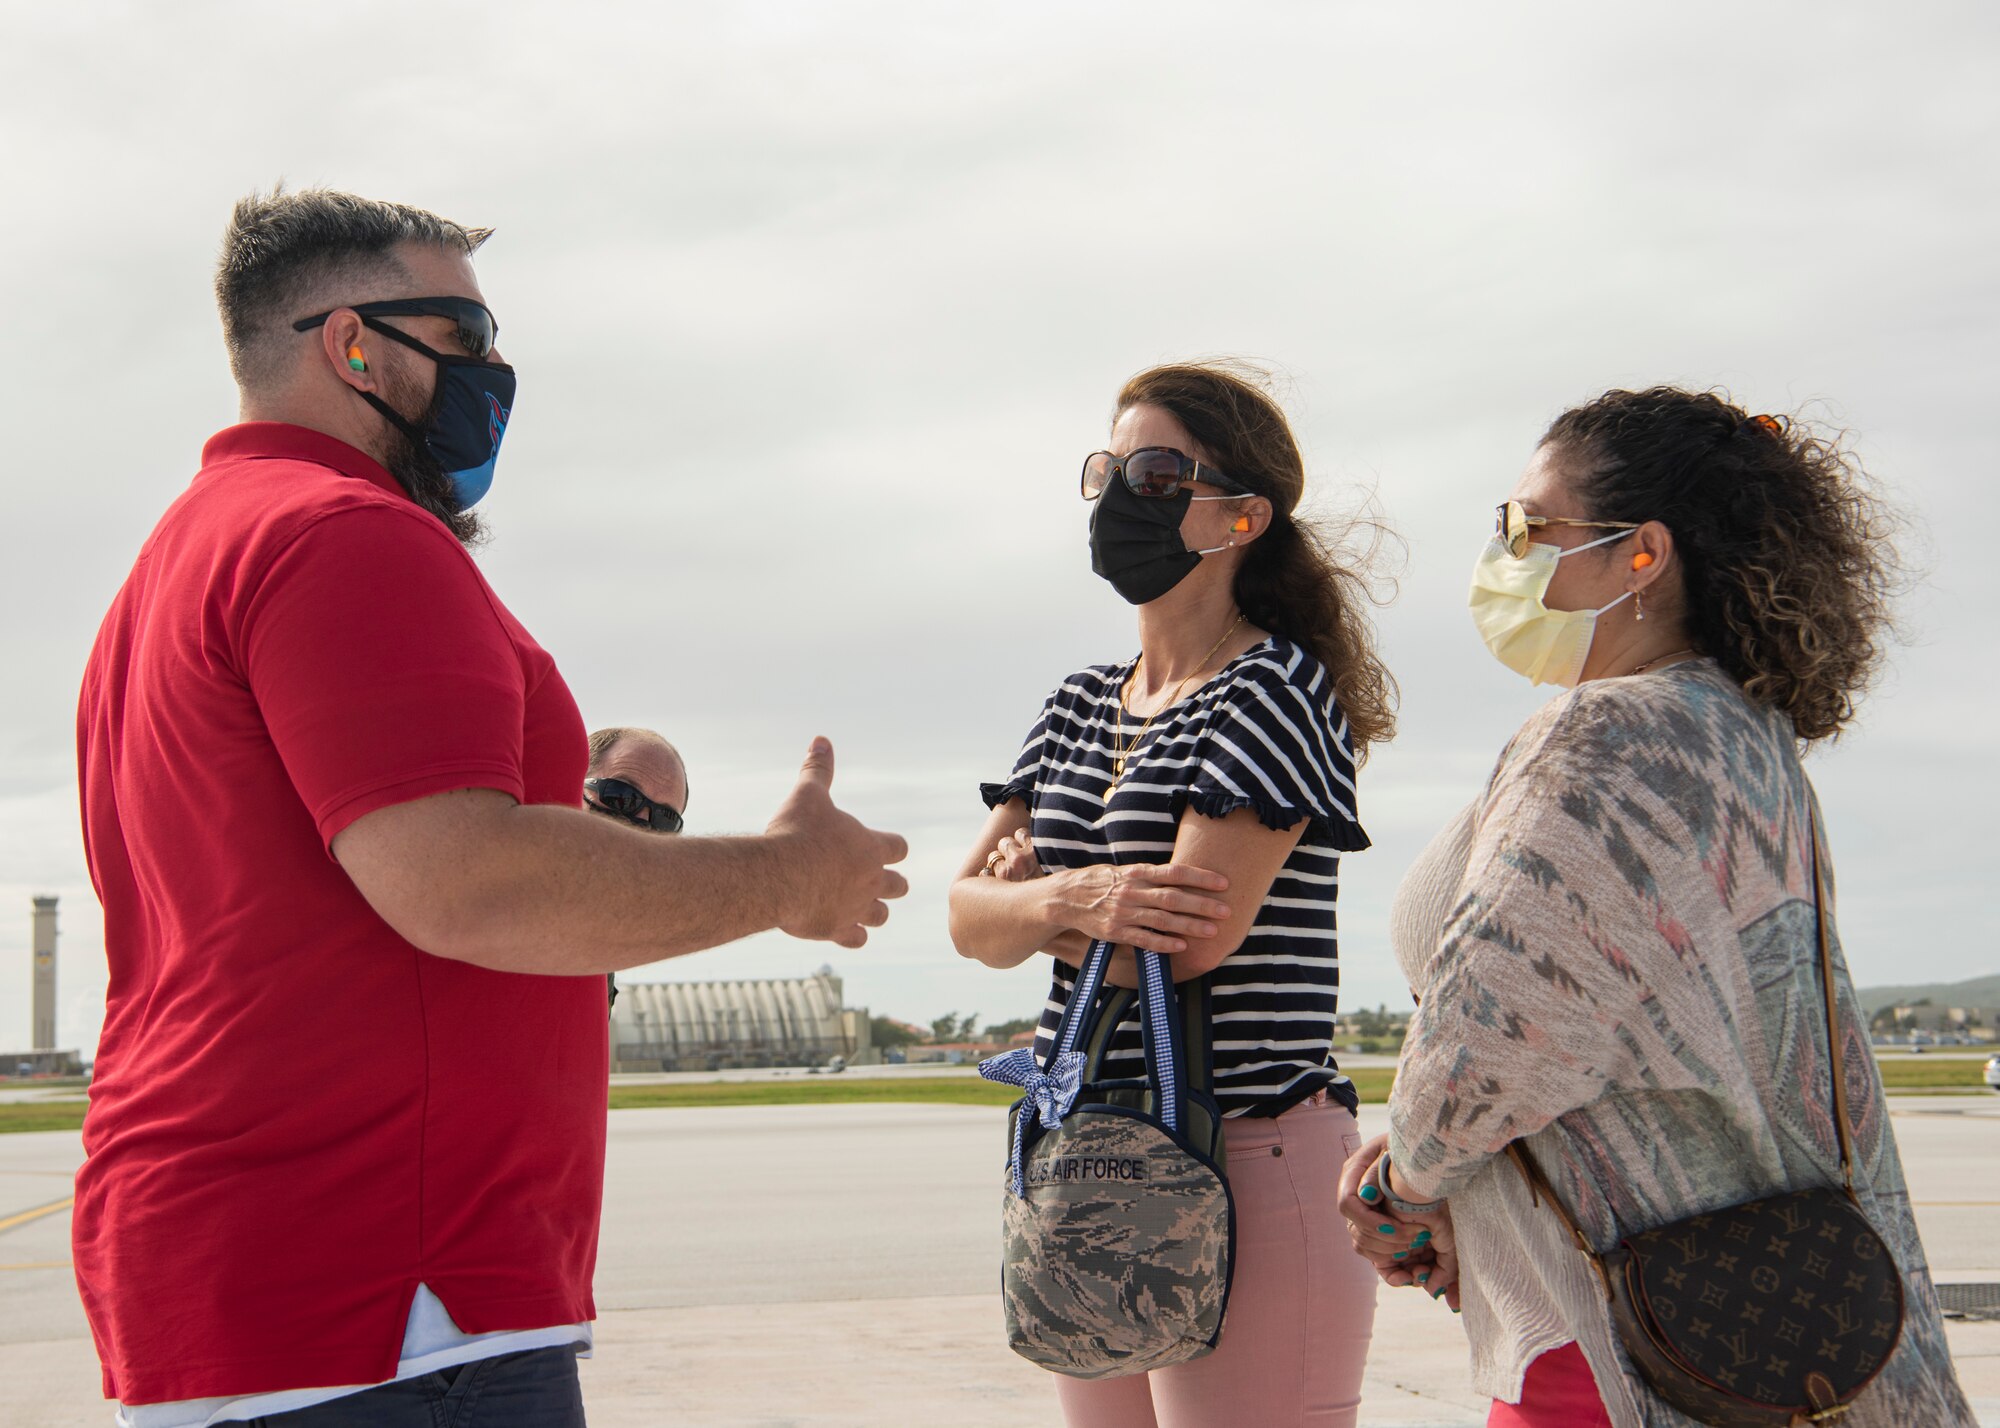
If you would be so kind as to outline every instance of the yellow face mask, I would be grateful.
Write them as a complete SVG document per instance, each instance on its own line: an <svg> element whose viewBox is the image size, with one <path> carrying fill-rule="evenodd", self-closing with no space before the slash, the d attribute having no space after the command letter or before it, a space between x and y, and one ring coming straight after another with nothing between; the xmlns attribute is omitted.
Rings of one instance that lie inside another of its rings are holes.
<svg viewBox="0 0 2000 1428"><path fill-rule="evenodd" d="M1592 642L1597 618L1633 595L1631 590L1599 610L1550 610L1543 601L1559 561L1566 556L1626 538L1633 532L1623 531L1567 550L1550 544L1530 544L1522 558L1514 558L1499 538L1490 541L1475 563L1469 600L1473 618L1487 647L1503 664L1536 684L1576 685L1581 676Z"/></svg>

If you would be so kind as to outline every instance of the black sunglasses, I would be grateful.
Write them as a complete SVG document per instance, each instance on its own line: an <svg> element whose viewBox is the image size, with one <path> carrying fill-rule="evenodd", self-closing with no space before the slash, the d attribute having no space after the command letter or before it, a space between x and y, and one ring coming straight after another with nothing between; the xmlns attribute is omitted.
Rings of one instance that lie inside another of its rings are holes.
<svg viewBox="0 0 2000 1428"><path fill-rule="evenodd" d="M386 316L432 316L449 318L457 324L457 340L469 355L483 360L490 354L497 340L498 324L491 311L477 301L461 297L426 297L345 305L362 318ZM338 308L294 321L294 331L303 332L324 324L333 313L343 309Z"/></svg>
<svg viewBox="0 0 2000 1428"><path fill-rule="evenodd" d="M651 831L672 834L682 831L683 819L680 811L667 804L651 800L635 786L621 779L592 777L585 780L583 785L589 807Z"/></svg>
<svg viewBox="0 0 2000 1428"><path fill-rule="evenodd" d="M1081 489L1084 500L1097 500L1112 480L1122 479L1129 491L1138 496L1160 499L1173 498L1190 481L1216 485L1235 496L1254 494L1210 467L1168 447L1145 447L1120 458L1102 450L1086 457L1081 474Z"/></svg>

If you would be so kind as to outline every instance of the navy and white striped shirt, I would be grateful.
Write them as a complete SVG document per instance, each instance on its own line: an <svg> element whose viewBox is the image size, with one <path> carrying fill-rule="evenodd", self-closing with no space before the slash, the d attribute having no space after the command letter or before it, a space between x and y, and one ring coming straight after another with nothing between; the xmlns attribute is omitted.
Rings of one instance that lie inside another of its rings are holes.
<svg viewBox="0 0 2000 1428"><path fill-rule="evenodd" d="M1277 877L1241 947L1211 973L1215 1094L1225 1115L1274 1116L1322 1088L1352 1109L1357 1096L1331 1055L1338 982L1335 910L1339 854L1366 848L1369 841L1356 820L1354 770L1348 729L1326 669L1307 651L1275 635L1233 659L1201 689L1160 715L1128 757L1125 775L1106 801L1117 746L1137 739L1142 720L1124 715L1119 695L1134 663L1093 667L1067 678L1048 698L1007 783L981 785L988 807L1021 797L1031 813L1034 845L1044 870L1099 864L1170 862L1180 818L1187 809L1215 819L1247 806L1273 829L1308 825ZM1107 1074L1143 1076L1141 1034L1136 1010L1115 1030L1107 1058ZM1073 969L1057 961L1035 1049L1045 1061L1073 980Z"/></svg>

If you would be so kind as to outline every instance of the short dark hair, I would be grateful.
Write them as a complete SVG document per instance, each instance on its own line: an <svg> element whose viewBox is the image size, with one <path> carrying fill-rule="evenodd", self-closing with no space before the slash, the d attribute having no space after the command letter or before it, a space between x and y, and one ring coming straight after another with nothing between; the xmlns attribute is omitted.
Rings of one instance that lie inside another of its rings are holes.
<svg viewBox="0 0 2000 1428"><path fill-rule="evenodd" d="M232 371L240 387L252 390L267 378L293 320L319 310L319 301L339 302L331 293L340 285L405 275L394 253L399 244L427 244L470 255L491 235L491 228L468 228L421 209L316 187L288 193L281 182L267 194L254 192L237 202L225 233L214 284Z"/></svg>

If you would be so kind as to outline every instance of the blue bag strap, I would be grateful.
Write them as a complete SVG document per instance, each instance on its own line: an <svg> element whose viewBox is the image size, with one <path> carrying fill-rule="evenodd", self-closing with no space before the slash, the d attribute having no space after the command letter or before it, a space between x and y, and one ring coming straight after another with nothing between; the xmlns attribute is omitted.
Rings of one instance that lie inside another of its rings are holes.
<svg viewBox="0 0 2000 1428"><path fill-rule="evenodd" d="M1052 1043L1050 1066L1054 1065L1054 1058L1077 1049L1087 1039L1098 1012L1099 994L1113 949L1110 942L1098 941L1092 944L1078 973Z"/></svg>
<svg viewBox="0 0 2000 1428"><path fill-rule="evenodd" d="M1141 1017L1148 1079L1155 1093L1156 1115L1169 1130L1178 1133L1182 1127L1184 1055L1175 987L1163 955L1136 949L1139 968Z"/></svg>
<svg viewBox="0 0 2000 1428"><path fill-rule="evenodd" d="M1186 1065L1177 993L1164 955L1135 948L1140 975L1139 999L1147 1076L1161 1122L1176 1133L1182 1131ZM1069 995L1044 1071L1052 1071L1060 1057L1087 1043L1102 1011L1098 998L1114 946L1107 941L1093 942Z"/></svg>

